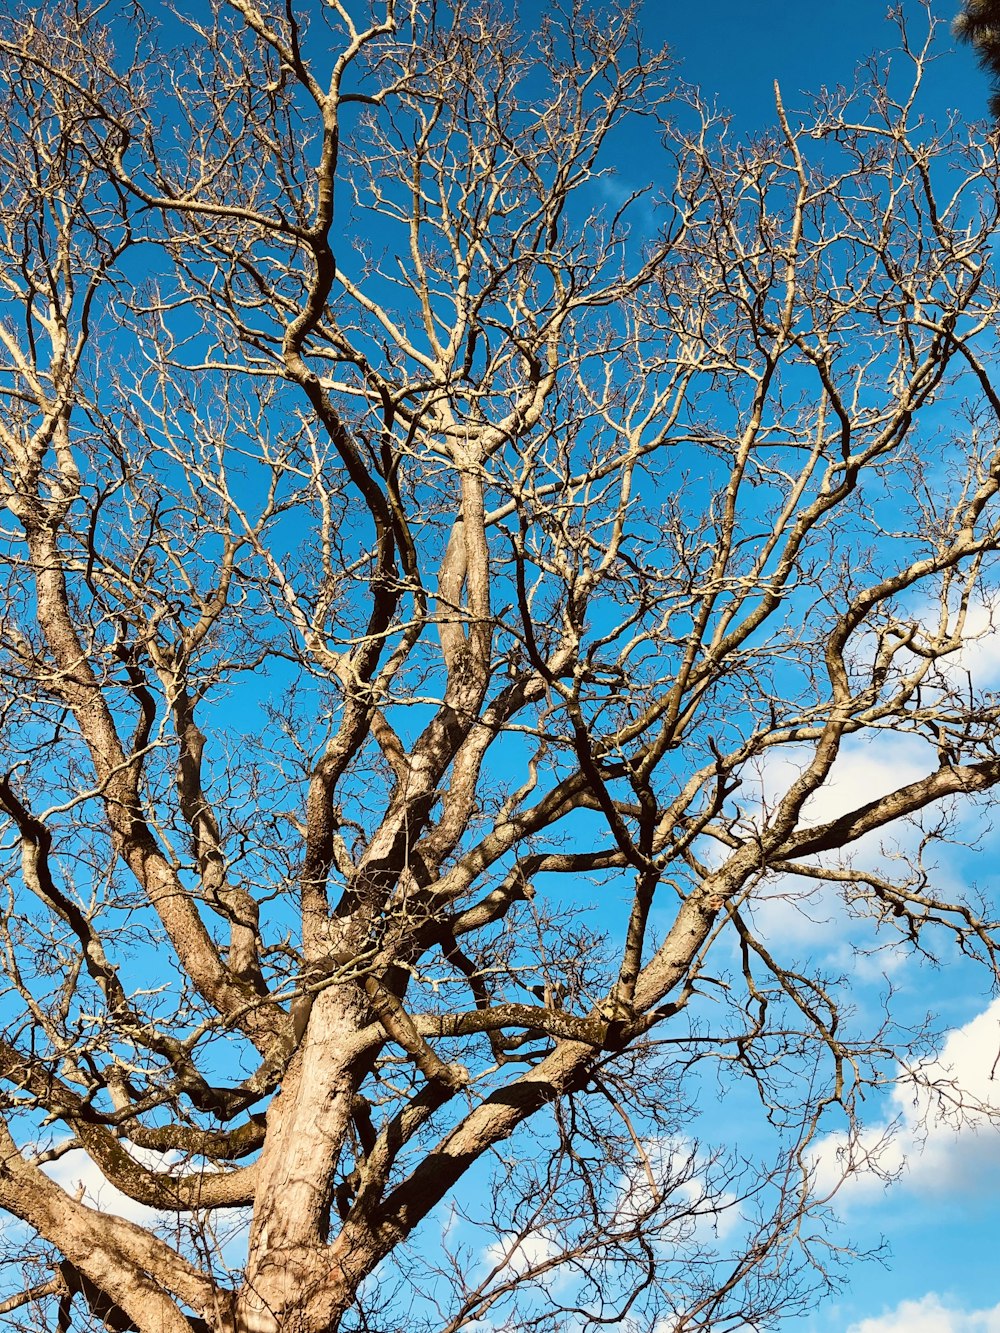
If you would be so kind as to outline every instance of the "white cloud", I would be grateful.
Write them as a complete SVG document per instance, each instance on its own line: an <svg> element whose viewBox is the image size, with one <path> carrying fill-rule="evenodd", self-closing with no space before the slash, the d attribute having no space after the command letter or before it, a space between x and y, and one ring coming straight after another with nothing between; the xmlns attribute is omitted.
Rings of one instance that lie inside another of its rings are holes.
<svg viewBox="0 0 1000 1333"><path fill-rule="evenodd" d="M872 729L845 739L827 780L804 803L798 827L805 829L828 822L928 775L938 764L930 740L911 734ZM831 929L843 940L852 930L839 906L837 890L806 880L785 877L766 886L755 900L755 917L769 939L796 942L815 941L820 934L829 941ZM970 678L977 689L1000 688L1000 599L995 608L980 599L970 603L966 611L963 646L938 663L945 680L966 692ZM805 744L770 749L741 772L742 784L732 799L750 826L760 828L813 758L813 748ZM892 877L892 865L885 862L915 851L921 835L906 822L896 822L851 844L846 852L852 864L877 868ZM939 614L936 606L919 607L914 617L931 632ZM724 849L715 849L713 864L724 857Z"/></svg>
<svg viewBox="0 0 1000 1333"><path fill-rule="evenodd" d="M881 977L895 975L912 960L912 951L890 931L875 936L871 920L844 910L844 885L793 875L768 877L755 891L747 908L760 934L772 944L808 948L841 972L853 973L860 982L878 982ZM919 737L886 732L846 738L827 781L805 803L799 827L806 828L827 822L932 773L937 761L933 749ZM921 858L935 891L947 898L961 897L966 889L958 860L949 853L949 843L927 848L920 828L902 819L847 846L842 853L810 857L817 865L849 865L903 885L912 876L914 863ZM745 770L741 787L734 797L749 824L759 827L807 765L812 750L798 746L765 754L756 771ZM953 809L955 838L972 846L984 841L991 832L979 806L971 802ZM856 951L877 950L870 956Z"/></svg>
<svg viewBox="0 0 1000 1333"><path fill-rule="evenodd" d="M676 1212L677 1240L698 1241L708 1244L713 1240L723 1240L744 1221L736 1194L712 1182L712 1162L697 1152L695 1145L681 1136L654 1138L645 1144L646 1162L634 1161L622 1178L613 1217L626 1225L643 1217L658 1207L655 1191L661 1192L665 1206Z"/></svg>
<svg viewBox="0 0 1000 1333"><path fill-rule="evenodd" d="M1000 606L993 606L978 599L970 602L966 612L962 646L940 662L940 669L951 685L966 686L970 679L975 689L991 689L1000 684ZM923 619L929 629L935 625L939 613L937 608L929 608Z"/></svg>
<svg viewBox="0 0 1000 1333"><path fill-rule="evenodd" d="M824 824L928 775L934 768L934 755L928 744L916 736L886 732L845 739L826 781L804 802L798 826L805 829ZM737 799L752 816L752 822L758 827L777 806L812 758L811 748L798 746L768 752L757 773L744 772ZM886 836L885 832L864 837L851 845L853 854L862 853L861 859L884 861L881 845ZM907 842L907 826L897 824L886 827L901 844Z"/></svg>
<svg viewBox="0 0 1000 1333"><path fill-rule="evenodd" d="M933 752L926 742L912 735L881 731L844 739L827 780L806 800L799 827L811 827L835 818L928 774L934 767ZM735 797L736 802L749 811L758 809L752 821L757 824L778 804L812 759L813 751L809 746L796 745L768 750L756 770L748 766L741 775L742 784Z"/></svg>
<svg viewBox="0 0 1000 1333"><path fill-rule="evenodd" d="M925 742L913 736L882 732L867 739L851 738L843 744L828 779L807 802L803 811L803 826L822 824L927 775L934 768L932 752Z"/></svg>
<svg viewBox="0 0 1000 1333"><path fill-rule="evenodd" d="M695 1144L682 1137L662 1137L645 1141L646 1162L634 1160L620 1178L617 1200L611 1211L611 1224L627 1228L657 1209L660 1196L667 1216L675 1215L666 1231L657 1232L657 1243L667 1245L672 1251L679 1245L703 1244L708 1247L723 1241L745 1222L738 1196L712 1180L713 1162L698 1152ZM541 1226L522 1235L512 1231L482 1249L480 1258L492 1274L491 1282L501 1283L521 1276L553 1293L564 1292L578 1277L572 1266L558 1263L559 1257L572 1248L572 1240L561 1240L554 1230Z"/></svg>
<svg viewBox="0 0 1000 1333"><path fill-rule="evenodd" d="M940 1297L931 1293L918 1300L904 1300L895 1309L877 1317L866 1318L850 1326L846 1333L1000 1333L1000 1304L988 1310L964 1311L943 1303Z"/></svg>
<svg viewBox="0 0 1000 1333"><path fill-rule="evenodd" d="M1000 1185L1000 998L965 1025L950 1032L937 1058L924 1062L912 1077L902 1071L892 1093L890 1114L883 1121L867 1128L851 1143L843 1133L828 1134L816 1147L817 1186L825 1193L835 1188L848 1167L855 1173L847 1183L845 1199L867 1197L883 1188L883 1179L900 1175L906 1186L930 1195L962 1192L965 1196L995 1194Z"/></svg>
<svg viewBox="0 0 1000 1333"><path fill-rule="evenodd" d="M506 1281L516 1277L523 1277L556 1260L566 1249L554 1235L543 1228L520 1236L516 1233L511 1233L487 1247L483 1253L483 1259L495 1273L497 1280ZM544 1286L555 1289L566 1282L571 1276L568 1271L554 1265L531 1279Z"/></svg>
<svg viewBox="0 0 1000 1333"><path fill-rule="evenodd" d="M918 737L883 732L875 736L847 738L826 782L805 802L799 827L806 828L825 823L926 775L933 769L933 753ZM767 880L755 894L749 910L759 933L772 944L815 946L837 955L838 966L851 963L843 948L849 942L872 944L869 927L860 927L845 911L839 886L790 874ZM756 771L744 771L742 785L734 799L758 828L803 771L813 754L809 747L797 746L767 752ZM883 832L868 835L850 846L848 856L857 866L872 866L891 877L893 858L915 850L921 835L903 823L896 823ZM874 975L896 970L905 960L905 951L878 957L874 965Z"/></svg>
<svg viewBox="0 0 1000 1333"><path fill-rule="evenodd" d="M175 1241L179 1232L187 1234L195 1232L205 1241L209 1241L217 1258L232 1272L244 1265L251 1217L250 1208L222 1209L194 1215L187 1212L156 1210L133 1200L108 1181L92 1158L83 1149L74 1149L43 1167L44 1172L67 1193L99 1211L133 1222ZM166 1174L182 1173L191 1168L189 1162L178 1152L161 1153L122 1143L130 1155L149 1169Z"/></svg>
<svg viewBox="0 0 1000 1333"><path fill-rule="evenodd" d="M81 1149L74 1149L44 1168L46 1174L65 1191L100 1211L114 1215L147 1227L156 1224L162 1215L156 1211L131 1199L109 1182L94 1161ZM155 1165L162 1171L164 1164L146 1162L145 1165Z"/></svg>

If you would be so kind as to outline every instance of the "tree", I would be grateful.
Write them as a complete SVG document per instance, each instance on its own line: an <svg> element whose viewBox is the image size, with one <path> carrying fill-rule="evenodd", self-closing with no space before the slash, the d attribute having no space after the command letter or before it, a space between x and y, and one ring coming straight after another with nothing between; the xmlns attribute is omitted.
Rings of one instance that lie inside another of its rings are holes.
<svg viewBox="0 0 1000 1333"><path fill-rule="evenodd" d="M976 51L982 66L994 82L994 89L989 100L990 112L995 116L1000 116L1000 44L1000 5L994 0L968 0L954 22L954 32L963 40L969 43Z"/></svg>
<svg viewBox="0 0 1000 1333"><path fill-rule="evenodd" d="M989 257L1000 208L995 154L962 136L929 137L914 106L926 50L903 44L913 83L827 96L753 143L740 142L640 41L632 11L556 6L529 30L499 4L274 5L229 0L183 19L128 6L9 7L4 33L2 312L4 921L2 1205L15 1220L3 1237L26 1279L2 1304L7 1318L169 1333L311 1333L339 1329L503 1327L764 1328L834 1276L808 1218L821 1208L810 1144L919 1040L851 1024L838 983L772 948L755 915L763 895L832 887L873 938L931 953L946 938L995 969L996 929L987 907L938 892L929 865L952 808L1000 781L997 699L977 692L950 665L995 590L1000 527L1000 402L990 359L1000 300ZM809 815L850 738L924 739L925 774L826 820ZM749 1085L774 1129L773 1156L725 1156L691 1132L700 1098ZM909 872L851 864L855 845L906 818L922 830ZM634 137L658 153L655 190L634 192L606 170ZM90 1163L140 1211L122 1218L86 1188Z"/></svg>

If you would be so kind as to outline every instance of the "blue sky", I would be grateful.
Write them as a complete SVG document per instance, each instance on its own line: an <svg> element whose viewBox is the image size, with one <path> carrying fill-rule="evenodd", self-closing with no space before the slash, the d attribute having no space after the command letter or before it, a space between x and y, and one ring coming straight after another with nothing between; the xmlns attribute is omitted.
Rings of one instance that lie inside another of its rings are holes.
<svg viewBox="0 0 1000 1333"><path fill-rule="evenodd" d="M851 81L858 65L867 55L896 45L896 28L886 19L890 8L886 0L836 0L823 4L804 4L789 0L748 3L744 0L713 0L704 6L645 0L642 23L650 37L666 41L678 54L682 75L733 113L735 131L756 130L772 122L774 79L778 79L787 105L794 106L800 93ZM988 85L970 52L951 43L947 28L958 9L957 0L934 0L931 13L941 21L939 55L928 80L926 105L942 112L955 107L970 119L984 115ZM922 7L911 2L905 7L917 36L927 28Z"/></svg>
<svg viewBox="0 0 1000 1333"><path fill-rule="evenodd" d="M902 1093L886 1105L869 1107L873 1136L894 1116L901 1120L900 1146L909 1158L900 1183L886 1190L878 1180L863 1181L843 1194L841 1210L850 1236L866 1249L884 1236L890 1246L887 1268L873 1262L853 1267L842 1297L783 1327L796 1333L1000 1333L1000 1269L995 1252L1000 1220L1000 1128L987 1124L957 1134L933 1117L923 1146L912 1101ZM732 114L732 134L754 133L773 123L773 82L779 81L786 107L805 106L808 91L852 81L856 67L868 54L896 45L897 29L886 21L888 6L878 0L843 0L818 6L775 0L762 4L723 0L701 6L646 2L643 17L648 35L670 43L681 62L681 75ZM990 1010L985 980L950 960L937 971L889 956L856 972L859 1003L872 1002L885 985L879 967L890 973L898 1004L915 1015L922 1008L936 1010L952 1034L942 1058L955 1075L990 1095L989 1073L1000 1043L1000 1011ZM936 1L931 10L941 21L937 58L927 80L923 104L928 116L944 120L952 110L968 121L983 117L988 87L969 50L954 47L947 29L958 5ZM844 782L885 783L904 772L909 758L903 743L891 751L854 753ZM835 958L848 939L834 939L820 909L812 940L807 924L776 906L771 926L775 933L799 932L799 947ZM959 879L977 874L983 888L995 890L996 840L989 837L976 857L946 868ZM977 665L983 683L1000 674L1000 653L984 640ZM917 35L927 22L919 5L907 6Z"/></svg>

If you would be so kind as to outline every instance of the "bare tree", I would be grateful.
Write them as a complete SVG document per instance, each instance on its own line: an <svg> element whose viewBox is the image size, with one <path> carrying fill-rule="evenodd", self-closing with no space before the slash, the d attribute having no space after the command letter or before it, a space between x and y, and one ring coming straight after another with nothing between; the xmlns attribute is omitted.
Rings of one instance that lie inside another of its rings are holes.
<svg viewBox="0 0 1000 1333"><path fill-rule="evenodd" d="M974 692L948 665L994 592L1000 531L1000 404L991 359L1000 298L988 257L1000 209L996 154L963 134L930 136L915 105L926 50L904 45L890 82L777 117L774 134L742 143L642 45L631 11L554 6L529 29L500 5L221 2L185 20L127 5L7 7L3 36L0 426L3 462L3 1004L0 1204L9 1214L5 1318L64 1330L91 1320L144 1333L503 1328L762 1329L831 1280L833 1258L817 1239L811 1145L907 1047L846 1017L843 986L772 946L754 916L762 894L830 888L873 940L930 952L947 938L994 969L997 929L987 907L941 895L929 867L952 806L1000 781L996 699ZM824 822L808 813L849 737L924 739L926 774ZM774 1130L772 1155L726 1154L694 1136L699 1100L752 1088ZM850 864L853 844L905 818L920 825L919 849L898 877ZM648 193L606 172L629 135L658 155Z"/></svg>

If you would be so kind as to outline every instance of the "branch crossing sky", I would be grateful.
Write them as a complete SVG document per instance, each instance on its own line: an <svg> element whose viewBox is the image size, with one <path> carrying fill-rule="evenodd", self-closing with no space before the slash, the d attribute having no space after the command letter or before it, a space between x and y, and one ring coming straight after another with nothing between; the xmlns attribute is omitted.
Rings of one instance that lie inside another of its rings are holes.
<svg viewBox="0 0 1000 1333"><path fill-rule="evenodd" d="M1000 1271L995 1240L1000 1233L1000 1124L980 1123L957 1131L933 1109L899 1091L882 1107L870 1107L872 1148L889 1122L898 1118L901 1132L881 1165L901 1172L899 1183L888 1188L875 1176L852 1185L837 1200L849 1235L863 1250L888 1241L887 1268L876 1262L852 1266L844 1294L805 1319L786 1322L787 1333L1000 1333ZM898 47L898 32L881 0L845 0L816 6L782 0L750 5L743 0L716 0L708 6L667 4L646 0L643 23L650 38L669 42L679 58L681 75L731 114L733 135L755 134L774 124L774 80L778 81L787 108L805 107L811 91L853 82L856 69L869 55ZM827 950L831 967L857 967L858 1004L873 1003L891 981L898 1002L914 1013L935 1009L949 1033L941 1054L942 1067L976 1093L1000 1105L1000 1080L992 1077L1000 1048L1000 1003L992 1003L982 978L948 964L935 970L885 955L879 962L850 962L847 938L835 938L819 904L812 940L800 917L776 900L770 927L775 935L795 931L802 950ZM948 30L958 4L934 0L930 13L939 21L937 57L930 69L921 103L927 117L943 123L953 111L966 123L985 117L989 87L970 50L956 46ZM847 757L841 781L845 790L869 787L873 796L904 779L911 756L903 740L877 751L859 748ZM978 851L948 872L976 879L987 893L998 896L997 837L988 833ZM1000 637L988 629L974 652L977 683L1000 687ZM918 44L927 30L924 7L910 3L904 7ZM832 1140L822 1146L830 1164L839 1145Z"/></svg>

